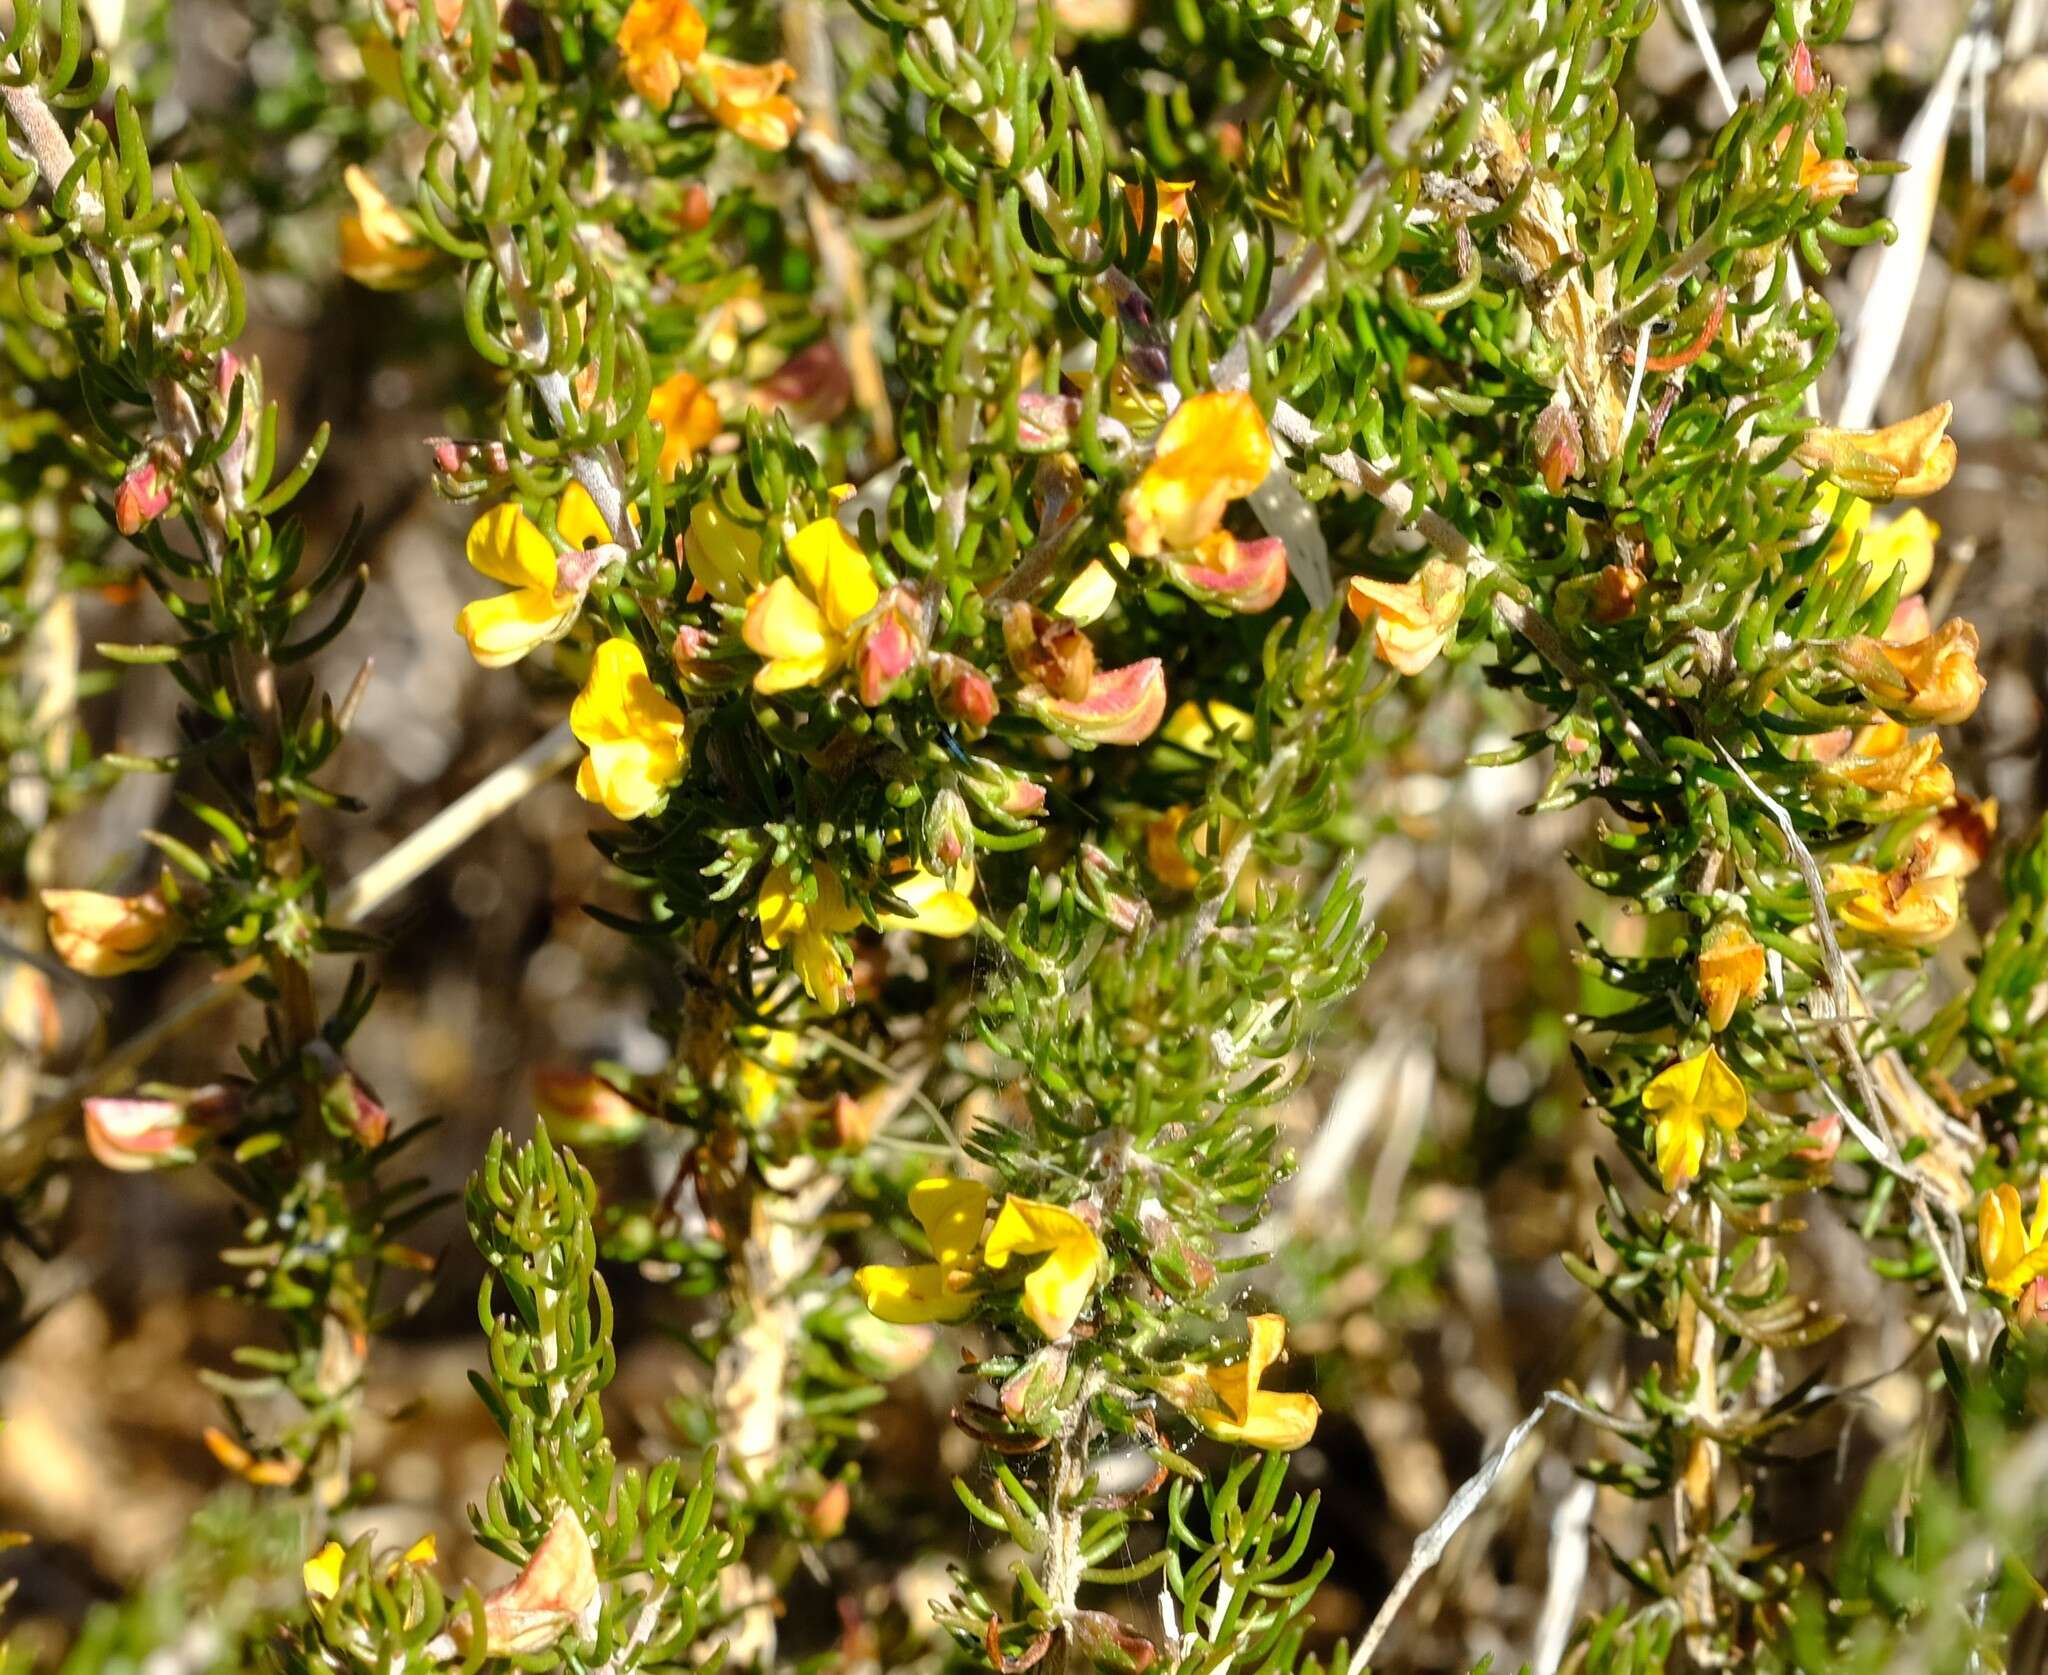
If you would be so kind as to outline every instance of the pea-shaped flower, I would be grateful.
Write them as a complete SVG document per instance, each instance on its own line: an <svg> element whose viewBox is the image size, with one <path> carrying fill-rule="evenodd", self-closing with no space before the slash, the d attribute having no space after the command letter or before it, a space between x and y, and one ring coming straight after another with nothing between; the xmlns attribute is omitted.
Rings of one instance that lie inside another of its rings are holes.
<svg viewBox="0 0 2048 1675"><path fill-rule="evenodd" d="M1070 1208L1012 1195L1006 1199L986 1242L983 1258L987 1268L1002 1270L1015 1258L1042 1255L1044 1259L1024 1278L1023 1312L1050 1341L1065 1338L1086 1305L1104 1267L1105 1253L1095 1231Z"/></svg>
<svg viewBox="0 0 2048 1675"><path fill-rule="evenodd" d="M1268 1450L1291 1452L1310 1441L1321 1413L1318 1401L1309 1394L1266 1391L1261 1386L1266 1371L1282 1357L1287 1323L1279 1314L1261 1314L1250 1319L1250 1342L1245 1359L1203 1369L1204 1388L1197 1390L1190 1415L1207 1433L1220 1440Z"/></svg>
<svg viewBox="0 0 2048 1675"><path fill-rule="evenodd" d="M980 1293L971 1287L978 1266L976 1254L986 1220L989 1194L984 1186L969 1180L940 1176L917 1182L908 1195L909 1208L923 1230L932 1251L932 1262L904 1266L868 1265L856 1270L854 1280L870 1312L883 1321L898 1325L958 1321L970 1314Z"/></svg>
<svg viewBox="0 0 2048 1675"><path fill-rule="evenodd" d="M743 631L744 643L766 660L753 681L757 691L770 694L817 684L843 666L852 650L854 626L878 603L880 592L865 554L839 524L830 516L812 521L790 538L785 550L794 575L781 576L752 596Z"/></svg>
<svg viewBox="0 0 2048 1675"><path fill-rule="evenodd" d="M1204 392L1190 397L1179 406L1158 435L1153 460L1124 498L1125 535L1130 552L1149 558L1165 550L1192 551L1219 528L1228 503L1252 493L1272 471L1276 455L1264 417L1250 395L1243 392Z"/></svg>
<svg viewBox="0 0 2048 1675"><path fill-rule="evenodd" d="M1642 1108L1655 1118L1655 1146L1657 1162L1666 1191L1674 1191L1697 1175L1703 1162L1709 1131L1714 1128L1731 1135L1747 1116L1747 1091L1712 1046L1667 1068L1651 1080L1642 1093Z"/></svg>
<svg viewBox="0 0 2048 1675"><path fill-rule="evenodd" d="M571 730L589 752L577 775L577 792L621 819L636 819L661 803L687 767L686 721L682 711L653 684L642 651L630 640L615 637L599 646L586 684L571 707Z"/></svg>
<svg viewBox="0 0 2048 1675"><path fill-rule="evenodd" d="M553 543L516 503L508 502L483 513L470 528L464 554L473 568L512 591L466 605L456 623L477 662L488 669L506 666L568 633L579 613L594 566L575 564L567 576ZM557 508L557 530L572 549L606 546L612 537L587 490L573 484L564 494Z"/></svg>
<svg viewBox="0 0 2048 1675"><path fill-rule="evenodd" d="M2017 1300L2048 1272L2048 1176L2043 1177L2031 1226L2025 1220L2020 1198L2014 1186L2002 1182L1981 1202L1979 1220L1979 1251L1987 1285L1995 1294Z"/></svg>

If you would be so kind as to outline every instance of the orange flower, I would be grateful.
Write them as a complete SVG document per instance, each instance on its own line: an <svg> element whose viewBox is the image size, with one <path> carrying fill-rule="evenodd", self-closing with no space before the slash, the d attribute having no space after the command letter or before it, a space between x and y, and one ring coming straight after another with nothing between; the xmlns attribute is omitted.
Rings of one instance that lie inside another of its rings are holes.
<svg viewBox="0 0 2048 1675"><path fill-rule="evenodd" d="M1703 941L1696 959L1697 981L1710 1028L1717 1032L1726 1028L1738 1006L1747 1004L1762 990L1766 969L1765 951L1752 935L1746 923L1738 919L1727 919L1715 924Z"/></svg>
<svg viewBox="0 0 2048 1675"><path fill-rule="evenodd" d="M1347 603L1361 623L1371 625L1377 654L1404 675L1417 675L1440 655L1456 627L1464 604L1465 576L1461 567L1440 559L1429 559L1421 567L1412 581L1395 584L1364 577L1351 578Z"/></svg>
<svg viewBox="0 0 2048 1675"><path fill-rule="evenodd" d="M1811 468L1825 471L1843 487L1862 498L1878 500L1929 495L1948 484L1957 461L1956 443L1947 434L1953 404L1944 402L1910 418L1878 430L1845 430L1827 426L1812 426L1801 438L1794 456Z"/></svg>
<svg viewBox="0 0 2048 1675"><path fill-rule="evenodd" d="M1904 725L1887 720L1866 726L1855 733L1847 754L1831 760L1826 777L1867 791L1873 799L1865 812L1873 818L1888 818L1910 810L1945 804L1954 794L1953 775L1942 760L1940 740L1930 733L1914 740Z"/></svg>
<svg viewBox="0 0 2048 1675"><path fill-rule="evenodd" d="M796 78L793 66L779 60L763 65L749 65L705 53L701 63L705 94L692 93L715 120L746 142L776 152L788 147L803 119L796 105L781 89Z"/></svg>
<svg viewBox="0 0 2048 1675"><path fill-rule="evenodd" d="M1925 856L1918 852L1890 873L1862 864L1833 864L1826 872L1827 891L1843 927L1869 940L1900 947L1923 948L1938 943L1954 930L1961 917L1960 882L1954 875L1930 873Z"/></svg>
<svg viewBox="0 0 2048 1675"><path fill-rule="evenodd" d="M1831 202L1855 193L1860 183L1860 174L1853 162L1845 157L1823 157L1809 134L1805 140L1798 180L1799 185L1817 203Z"/></svg>
<svg viewBox="0 0 2048 1675"><path fill-rule="evenodd" d="M679 468L686 466L720 433L721 421L716 401L702 383L691 374L679 371L657 386L649 397L648 418L660 430L661 442L658 469L663 481L672 480Z"/></svg>
<svg viewBox="0 0 2048 1675"><path fill-rule="evenodd" d="M129 898L85 890L51 889L41 892L51 946L66 965L86 976L105 977L154 967L176 947L181 926L157 888Z"/></svg>
<svg viewBox="0 0 2048 1675"><path fill-rule="evenodd" d="M706 25L690 0L633 0L616 38L628 82L639 95L657 110L665 110L672 104L686 70L695 69L706 43Z"/></svg>
<svg viewBox="0 0 2048 1675"><path fill-rule="evenodd" d="M1838 655L1843 669L1876 704L1914 719L1947 725L1959 723L1973 714L1987 682L1975 663L1980 640L1972 623L1954 617L1933 634L1901 646L1861 635L1851 639Z"/></svg>

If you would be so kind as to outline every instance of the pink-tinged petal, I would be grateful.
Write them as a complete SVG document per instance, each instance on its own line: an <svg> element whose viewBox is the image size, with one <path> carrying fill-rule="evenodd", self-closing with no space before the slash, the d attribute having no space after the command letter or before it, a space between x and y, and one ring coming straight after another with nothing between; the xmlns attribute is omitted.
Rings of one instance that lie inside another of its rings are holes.
<svg viewBox="0 0 2048 1675"><path fill-rule="evenodd" d="M1166 556L1162 562L1178 585L1195 599L1238 613L1252 614L1271 609L1284 592L1289 576L1285 543L1276 536L1241 542L1224 530L1209 537L1192 553Z"/></svg>
<svg viewBox="0 0 2048 1675"><path fill-rule="evenodd" d="M1069 701L1040 692L1025 696L1030 708L1048 727L1074 743L1134 745L1151 736L1165 715L1166 687L1161 660L1152 658L1115 669L1095 672L1085 696Z"/></svg>

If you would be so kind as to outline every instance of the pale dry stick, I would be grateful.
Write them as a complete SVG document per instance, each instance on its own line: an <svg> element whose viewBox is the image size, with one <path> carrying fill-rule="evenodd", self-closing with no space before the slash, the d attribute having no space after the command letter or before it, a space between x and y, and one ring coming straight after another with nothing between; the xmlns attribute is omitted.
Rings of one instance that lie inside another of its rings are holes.
<svg viewBox="0 0 2048 1675"><path fill-rule="evenodd" d="M1913 1212L1936 1255L1950 1300L1959 1318L1968 1318L1968 1304L1948 1252L1944 1229L1937 1226L1928 1193L1942 1189L1916 1166L1904 1163L1884 1122L1885 1102L1858 1043L1853 1019L1840 1012L1840 996L1859 992L1836 935L1820 870L1783 805L1766 792L1724 746L1717 745L1718 753L1753 797L1770 813L1790 851L1812 906L1826 979L1818 993L1826 1000L1827 1015L1817 1018L1833 1038L1837 1052L1855 1084L1869 1118L1869 1128L1852 1120L1845 1101L1839 1105L1847 1123L1876 1161L1906 1184ZM1951 1216L1952 1230L1961 1239L1954 1208L1943 1194L1939 1201Z"/></svg>
<svg viewBox="0 0 2048 1675"><path fill-rule="evenodd" d="M357 925L477 831L514 806L535 787L574 762L580 748L565 721L449 805L375 861L336 895L327 923L341 929ZM224 970L70 1081L36 1113L35 1122L61 1121L83 1098L121 1084L163 1047L233 1001L245 983L263 968L260 956Z"/></svg>
<svg viewBox="0 0 2048 1675"><path fill-rule="evenodd" d="M1373 1656L1412 1590L1441 1558L1455 1534L1481 1505L1532 1430L1553 1406L1568 1406L1561 1392L1551 1390L1514 1428L1471 1478L1459 1487L1437 1519L1418 1538L1409 1559L1348 1660L1345 1675L1367 1675Z"/></svg>

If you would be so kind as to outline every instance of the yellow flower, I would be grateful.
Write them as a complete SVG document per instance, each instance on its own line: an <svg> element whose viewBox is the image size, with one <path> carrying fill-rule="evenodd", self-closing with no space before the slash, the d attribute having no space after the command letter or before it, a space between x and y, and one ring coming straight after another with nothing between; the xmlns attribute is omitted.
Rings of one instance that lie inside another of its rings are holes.
<svg viewBox="0 0 2048 1675"><path fill-rule="evenodd" d="M693 97L722 126L749 143L768 150L783 150L790 144L802 120L796 104L780 90L795 79L794 67L781 60L762 65L749 65L706 53L701 60L703 91L693 90Z"/></svg>
<svg viewBox="0 0 2048 1675"><path fill-rule="evenodd" d="M2001 1182L1981 1203L1979 1221L1979 1249L1988 1287L2005 1298L2016 1298L2048 1271L2048 1175L2043 1176L2037 1192L2036 1212L2030 1227L2025 1222L2020 1198L2014 1186Z"/></svg>
<svg viewBox="0 0 2048 1675"><path fill-rule="evenodd" d="M1012 1195L1005 1200L985 1245L983 1262L991 1269L1004 1269L1012 1258L1043 1254L1045 1259L1025 1278L1023 1305L1026 1315L1050 1341L1065 1338L1088 1301L1106 1257L1096 1233L1072 1209Z"/></svg>
<svg viewBox="0 0 2048 1675"><path fill-rule="evenodd" d="M1827 778L1867 791L1873 800L1864 811L1871 818L1887 818L1913 809L1944 805L1955 795L1953 774L1943 761L1939 738L1930 733L1913 740L1903 724L1887 720L1868 725L1855 732L1847 755L1826 765Z"/></svg>
<svg viewBox="0 0 2048 1675"><path fill-rule="evenodd" d="M1871 569L1861 597L1868 600L1887 584L1895 572L1903 572L1898 595L1903 598L1919 593L1931 576L1940 527L1916 507L1893 519L1873 522L1870 502L1853 496L1822 560L1830 575L1848 562L1853 547L1857 562ZM1831 515L1841 495L1832 483L1821 485L1823 511Z"/></svg>
<svg viewBox="0 0 2048 1675"><path fill-rule="evenodd" d="M1208 1434L1220 1440L1275 1451L1292 1451L1310 1441L1321 1413L1318 1402L1310 1395L1266 1391L1260 1388L1265 1373L1282 1355L1286 1327L1284 1319L1276 1314L1261 1314L1250 1319L1250 1344L1246 1359L1203 1370L1210 1405L1196 1407L1190 1414Z"/></svg>
<svg viewBox="0 0 2048 1675"><path fill-rule="evenodd" d="M866 556L833 517L814 519L787 542L786 555L797 575L780 577L752 596L743 631L744 643L766 660L753 683L761 693L777 693L818 683L842 666L851 651L851 629L879 600L879 591Z"/></svg>
<svg viewBox="0 0 2048 1675"><path fill-rule="evenodd" d="M73 889L48 889L41 892L51 946L68 967L87 976L104 977L151 968L167 957L177 944L180 923L155 888L130 897Z"/></svg>
<svg viewBox="0 0 2048 1675"><path fill-rule="evenodd" d="M657 110L665 110L672 104L686 70L695 69L706 43L706 24L689 0L633 0L620 28L617 42L628 82L641 97Z"/></svg>
<svg viewBox="0 0 2048 1675"><path fill-rule="evenodd" d="M1762 989L1766 971L1765 950L1754 938L1746 924L1735 918L1717 923L1704 938L1696 959L1697 981L1710 1028L1717 1032L1726 1028L1738 1006L1746 1004Z"/></svg>
<svg viewBox="0 0 2048 1675"><path fill-rule="evenodd" d="M308 1595L320 1599L332 1599L338 1591L345 1555L343 1547L337 1542L331 1540L301 1566L303 1585Z"/></svg>
<svg viewBox="0 0 2048 1675"><path fill-rule="evenodd" d="M1912 719L1947 725L1960 723L1974 713L1987 681L1975 664L1980 639L1972 623L1954 617L1934 633L1906 644L1893 644L1866 636L1853 637L1839 652L1840 665L1873 702Z"/></svg>
<svg viewBox="0 0 2048 1675"><path fill-rule="evenodd" d="M601 803L616 818L632 820L660 804L673 784L682 778L688 764L685 715L652 683L643 654L633 641L614 637L598 647L588 680L571 707L571 730L590 752L577 773L576 789L585 800Z"/></svg>
<svg viewBox="0 0 2048 1675"><path fill-rule="evenodd" d="M1827 868L1826 887L1831 902L1841 898L1836 910L1842 926L1864 937L1894 946L1924 948L1939 942L1954 930L1961 917L1960 880L1951 873L1931 874L1917 855L1889 873L1863 864L1836 864Z"/></svg>
<svg viewBox="0 0 2048 1675"><path fill-rule="evenodd" d="M513 591L465 605L456 623L477 662L488 669L506 666L568 633L582 607L582 590L563 586L558 555L547 537L516 503L507 502L483 514L471 527L464 550L470 566ZM571 486L557 507L557 529L564 540L577 549L609 543L610 533L589 494L580 484Z"/></svg>
<svg viewBox="0 0 2048 1675"><path fill-rule="evenodd" d="M775 867L763 882L755 905L765 945L772 950L790 949L796 971L807 993L829 1012L837 1012L852 1000L852 987L836 938L862 923L860 913L846 902L838 877L829 867L817 866L813 872L815 895L808 902L797 897L794 878L788 867Z"/></svg>
<svg viewBox="0 0 2048 1675"><path fill-rule="evenodd" d="M694 581L717 602L738 609L744 609L760 584L759 560L761 537L758 529L733 517L710 495L693 507L683 549Z"/></svg>
<svg viewBox="0 0 2048 1675"><path fill-rule="evenodd" d="M424 243L414 225L390 201L364 169L351 165L344 171L344 182L355 203L355 214L343 216L339 226L340 265L344 274L359 284L379 290L400 289L414 283L434 261L436 250Z"/></svg>
<svg viewBox="0 0 2048 1675"><path fill-rule="evenodd" d="M969 1315L980 1294L970 1288L976 1267L975 1253L986 1221L989 1192L977 1182L940 1176L918 1182L909 1193L909 1208L925 1233L933 1254L932 1262L907 1266L867 1265L857 1270L853 1278L870 1312L883 1321L898 1325L957 1321Z"/></svg>
<svg viewBox="0 0 2048 1675"><path fill-rule="evenodd" d="M648 416L662 434L658 468L662 480L671 481L679 468L686 466L720 433L721 421L716 401L702 383L689 373L679 371L655 387L649 398Z"/></svg>
<svg viewBox="0 0 2048 1675"><path fill-rule="evenodd" d="M1131 553L1155 557L1161 550L1192 550L1219 527L1226 505L1253 492L1273 469L1276 454L1263 416L1249 394L1242 392L1204 392L1184 400L1160 432L1152 461L1124 498L1125 535Z"/></svg>
<svg viewBox="0 0 2048 1675"><path fill-rule="evenodd" d="M438 1558L437 1541L434 1533L430 1532L418 1538L402 1555L402 1563L418 1565L434 1565Z"/></svg>
<svg viewBox="0 0 2048 1675"><path fill-rule="evenodd" d="M1742 1081L1730 1070L1712 1046L1667 1068L1649 1082L1640 1098L1644 1110L1655 1117L1655 1145L1657 1161L1666 1191L1673 1191L1697 1175L1702 1164L1710 1124L1732 1135L1747 1114L1747 1093Z"/></svg>
<svg viewBox="0 0 2048 1675"><path fill-rule="evenodd" d="M1464 604L1465 576L1462 567L1439 559L1426 560L1412 581L1396 584L1356 576L1349 581L1348 606L1361 623L1371 625L1376 653L1403 675L1417 675L1439 656L1456 628Z"/></svg>
<svg viewBox="0 0 2048 1675"><path fill-rule="evenodd" d="M1844 430L1828 426L1813 426L1803 434L1794 454L1807 467L1827 471L1844 489L1866 498L1918 497L1936 492L1950 482L1957 460L1956 444L1947 434L1953 404L1944 402L1910 418L1877 430Z"/></svg>

